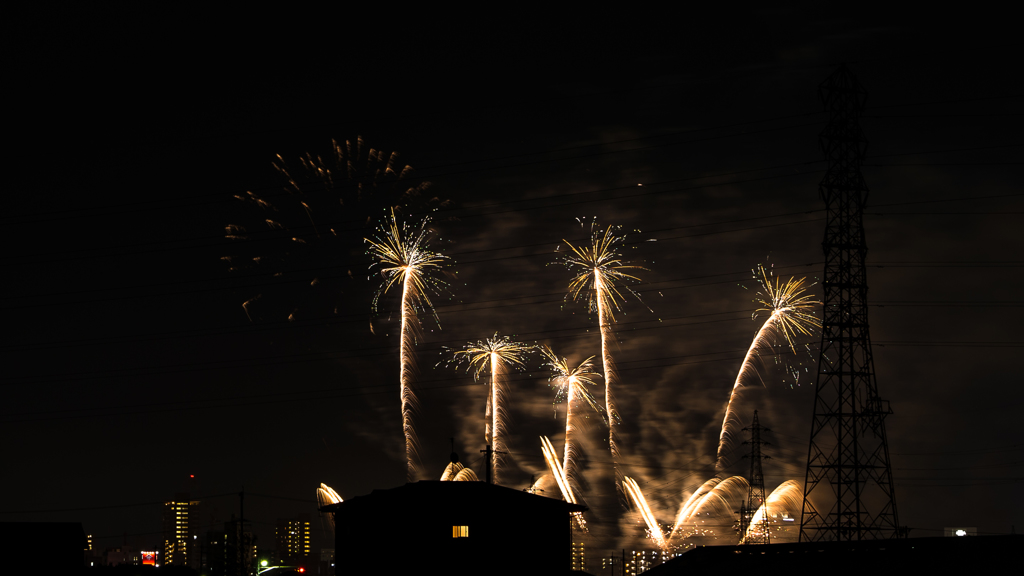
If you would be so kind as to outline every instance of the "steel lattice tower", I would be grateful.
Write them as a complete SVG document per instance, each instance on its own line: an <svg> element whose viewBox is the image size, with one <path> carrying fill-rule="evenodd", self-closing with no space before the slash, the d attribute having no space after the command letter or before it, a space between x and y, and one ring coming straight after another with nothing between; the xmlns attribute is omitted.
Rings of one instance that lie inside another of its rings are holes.
<svg viewBox="0 0 1024 576"><path fill-rule="evenodd" d="M820 135L819 144L826 157L827 171L818 189L827 209L827 224L823 244L824 257L822 334L801 519L800 541L842 541L899 537L897 513L884 419L892 410L878 395L869 334L865 261L867 251L862 216L869 192L860 171L867 145L859 124L867 93L844 64L819 86L819 97L829 114L828 124ZM820 511L811 504L812 496Z"/></svg>
<svg viewBox="0 0 1024 576"><path fill-rule="evenodd" d="M761 431L771 431L759 425L757 411L755 410L752 425L742 430L751 432L751 440L742 444L751 446L750 461L750 477L747 501L741 508L741 530L745 532L741 536L741 544L770 544L768 516L767 511L762 514L760 529L754 532L754 527L750 525L756 512L766 501L762 460L770 459L770 456L762 455L761 446L771 445L761 440L760 435Z"/></svg>

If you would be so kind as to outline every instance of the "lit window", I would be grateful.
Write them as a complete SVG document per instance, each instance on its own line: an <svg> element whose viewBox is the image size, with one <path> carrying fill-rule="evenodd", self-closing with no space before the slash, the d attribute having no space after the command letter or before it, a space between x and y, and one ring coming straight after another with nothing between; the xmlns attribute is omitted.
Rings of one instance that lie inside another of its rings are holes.
<svg viewBox="0 0 1024 576"><path fill-rule="evenodd" d="M468 526L453 526L453 538L457 538L468 537Z"/></svg>

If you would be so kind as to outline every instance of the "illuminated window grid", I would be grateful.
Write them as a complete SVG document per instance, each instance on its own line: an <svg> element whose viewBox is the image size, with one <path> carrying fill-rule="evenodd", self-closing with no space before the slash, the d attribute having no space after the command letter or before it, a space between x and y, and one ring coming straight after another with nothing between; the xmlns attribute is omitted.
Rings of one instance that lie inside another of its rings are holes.
<svg viewBox="0 0 1024 576"><path fill-rule="evenodd" d="M453 538L464 538L469 537L469 526L453 526L453 530L452 535Z"/></svg>

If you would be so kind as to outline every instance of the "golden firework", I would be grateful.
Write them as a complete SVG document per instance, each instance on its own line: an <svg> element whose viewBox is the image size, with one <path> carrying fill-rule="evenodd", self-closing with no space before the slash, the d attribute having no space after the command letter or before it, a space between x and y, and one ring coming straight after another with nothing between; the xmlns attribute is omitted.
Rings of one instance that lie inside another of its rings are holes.
<svg viewBox="0 0 1024 576"><path fill-rule="evenodd" d="M417 227L403 224L400 228L392 208L388 219L378 230L378 235L371 239L366 237L365 242L369 245L368 252L375 260L373 266L378 267L383 280L373 300L373 308L377 309L380 298L395 286L401 286L400 396L402 408L403 430L406 442L407 474L410 481L415 480L416 470L417 438L413 427L412 414L416 401L410 385L413 376L415 333L419 326L418 315L429 310L437 318L430 297L430 292L439 293L447 284L438 276L442 269L450 260L445 256L428 248L433 234L427 226L429 220L423 219Z"/></svg>

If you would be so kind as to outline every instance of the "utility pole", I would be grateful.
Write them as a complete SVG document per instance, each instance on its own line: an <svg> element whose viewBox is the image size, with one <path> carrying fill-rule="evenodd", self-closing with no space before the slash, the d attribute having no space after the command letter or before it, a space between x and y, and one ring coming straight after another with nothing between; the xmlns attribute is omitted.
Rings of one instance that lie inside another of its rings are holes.
<svg viewBox="0 0 1024 576"><path fill-rule="evenodd" d="M868 146L859 124L867 94L850 70L844 64L819 86L819 97L830 117L818 139L827 161L827 171L818 188L826 207L827 221L823 244L825 267L821 284L824 292L821 342L801 518L799 541L853 541L899 537L898 520L884 419L891 411L888 402L878 396L869 334L865 261L867 248L862 217L869 192L860 169ZM811 503L812 496L823 511L819 512Z"/></svg>
<svg viewBox="0 0 1024 576"><path fill-rule="evenodd" d="M493 453L492 446L488 444L485 449L480 451L486 455L485 483L491 484L492 474L492 457Z"/></svg>
<svg viewBox="0 0 1024 576"><path fill-rule="evenodd" d="M485 450L481 450L480 453L486 454L486 461L487 459L486 468L485 481L488 485L492 483L492 468L495 455L501 454L505 454L508 452L493 450L491 445L487 444Z"/></svg>
<svg viewBox="0 0 1024 576"><path fill-rule="evenodd" d="M238 563L238 576L245 576L244 561L243 543L244 537L244 486L239 493L240 503L240 515L238 523L237 537Z"/></svg>
<svg viewBox="0 0 1024 576"><path fill-rule="evenodd" d="M752 425L742 430L751 432L751 440L742 444L751 444L751 452L749 456L751 461L749 486L746 506L741 506L741 544L770 544L769 525L767 509L763 510L759 528L751 525L758 509L765 505L766 501L762 461L771 458L761 453L761 446L771 445L761 440L760 433L770 431L769 429L759 425L758 414L755 409Z"/></svg>

